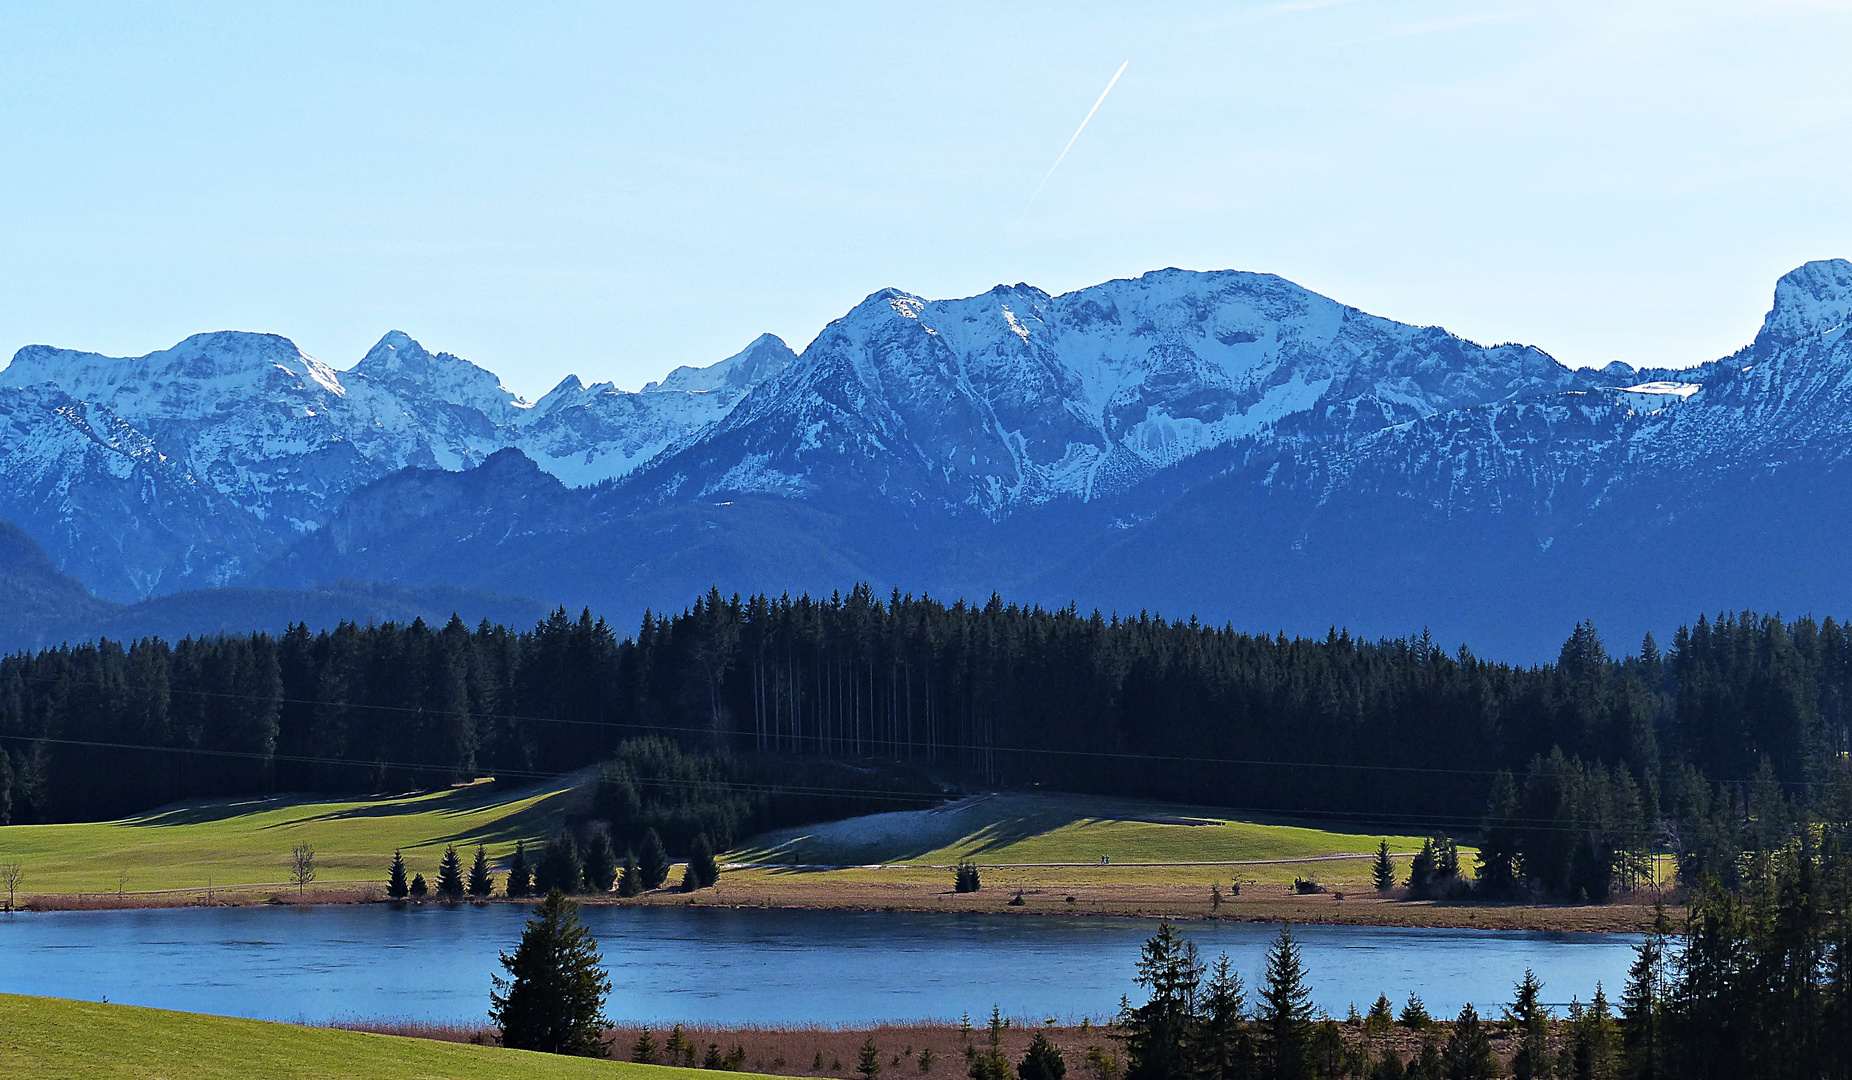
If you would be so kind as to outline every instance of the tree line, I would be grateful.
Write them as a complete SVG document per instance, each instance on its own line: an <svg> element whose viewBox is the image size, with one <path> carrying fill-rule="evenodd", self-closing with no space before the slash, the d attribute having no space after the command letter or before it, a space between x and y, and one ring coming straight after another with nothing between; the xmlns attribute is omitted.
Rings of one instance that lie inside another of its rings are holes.
<svg viewBox="0 0 1852 1080"><path fill-rule="evenodd" d="M624 740L650 733L739 762L894 761L949 784L1043 787L1378 821L1416 831L1488 829L1492 880L1504 887L1595 898L1637 880L1654 845L1671 845L1688 871L1729 877L1739 852L1771 849L1808 820L1844 820L1851 800L1846 762L1852 681L1852 635L1837 621L1727 613L1680 628L1663 654L1650 635L1632 655L1611 655L1592 626L1577 625L1554 663L1521 667L1442 648L1426 636L1366 642L1336 629L1321 638L1255 634L1141 613L1135 617L874 593L863 586L829 598L706 595L677 615L649 614L628 638L590 614L556 613L528 631L486 624L344 626L329 630L71 646L0 658L0 814L15 822L108 817L175 800L281 790L371 791L425 787L481 775L558 774L606 760ZM715 843L728 826L717 819L701 826ZM613 776L608 797L627 800ZM726 798L707 800L725 818Z"/></svg>

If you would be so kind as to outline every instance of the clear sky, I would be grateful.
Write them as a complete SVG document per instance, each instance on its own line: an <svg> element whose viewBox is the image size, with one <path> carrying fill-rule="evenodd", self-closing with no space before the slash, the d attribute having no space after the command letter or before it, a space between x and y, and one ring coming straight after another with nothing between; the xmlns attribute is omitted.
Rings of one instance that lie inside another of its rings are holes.
<svg viewBox="0 0 1852 1080"><path fill-rule="evenodd" d="M884 285L942 298L1023 280L1057 292L1165 266L1267 270L1369 311L1490 341L1533 342L1568 363L1692 364L1726 354L1753 336L1777 275L1808 259L1852 255L1852 2L1312 0L1231 4L713 5L224 4L111 6L0 1L0 355L31 342L137 355L211 328L274 331L341 369L392 327L482 363L531 398L571 372L633 388L679 364L717 361L768 329L800 348L829 320ZM1116 69L1127 70L1038 197L1035 189Z"/></svg>

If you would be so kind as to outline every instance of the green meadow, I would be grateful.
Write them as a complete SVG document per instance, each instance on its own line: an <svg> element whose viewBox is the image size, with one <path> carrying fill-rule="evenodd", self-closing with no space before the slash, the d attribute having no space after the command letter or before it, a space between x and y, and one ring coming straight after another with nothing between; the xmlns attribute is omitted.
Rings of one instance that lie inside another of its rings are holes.
<svg viewBox="0 0 1852 1080"><path fill-rule="evenodd" d="M1107 856L1113 864L1272 861L1373 853L1385 836L1397 854L1418 850L1422 838L1334 826L1251 820L1230 816L1228 811L1098 797L1045 794L999 794L968 799L929 810L892 812L758 836L731 857L746 862L845 865L946 865L968 858L981 864L1098 863Z"/></svg>
<svg viewBox="0 0 1852 1080"><path fill-rule="evenodd" d="M316 886L383 881L394 850L403 849L410 870L432 876L445 846L453 843L465 851L465 865L477 844L486 844L492 859L507 855L518 840L543 839L556 825L574 795L572 777L543 784L512 787L485 782L426 793L365 798L298 796L188 803L110 822L0 827L0 864L17 862L25 867L24 893L127 892L269 885L289 882L291 851L301 842L315 849Z"/></svg>
<svg viewBox="0 0 1852 1080"><path fill-rule="evenodd" d="M394 1036L48 998L0 994L0 1077L81 1077L96 1080L348 1080L588 1080L689 1080L713 1074L698 1070L592 1060Z"/></svg>

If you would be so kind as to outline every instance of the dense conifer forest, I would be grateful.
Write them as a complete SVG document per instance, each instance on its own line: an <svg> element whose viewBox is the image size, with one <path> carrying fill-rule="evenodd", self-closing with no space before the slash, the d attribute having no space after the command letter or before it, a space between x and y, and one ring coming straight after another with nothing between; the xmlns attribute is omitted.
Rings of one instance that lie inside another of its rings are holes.
<svg viewBox="0 0 1852 1080"><path fill-rule="evenodd" d="M676 616L649 615L629 638L593 615L557 612L528 631L486 624L342 626L336 630L62 647L0 659L0 820L27 822L109 817L179 799L295 790L398 791L483 775L511 778L558 774L608 760L627 739L656 735L725 763L707 778L630 775L629 786L700 783L842 795L846 769L806 780L801 761L893 762L949 784L1031 787L1180 800L1244 810L1340 818L1453 835L1483 828L1486 888L1532 885L1555 895L1596 899L1644 874L1647 851L1674 849L1688 874L1735 882L1741 851L1773 850L1806 820L1846 821L1852 796L1846 757L1852 690L1852 633L1835 621L1729 613L1680 628L1664 651L1649 637L1629 656L1612 655L1591 625L1574 627L1556 663L1525 668L1445 649L1425 636L1365 642L1336 630L1321 639L1258 635L1182 621L937 600L857 589L827 599L705 596Z"/></svg>

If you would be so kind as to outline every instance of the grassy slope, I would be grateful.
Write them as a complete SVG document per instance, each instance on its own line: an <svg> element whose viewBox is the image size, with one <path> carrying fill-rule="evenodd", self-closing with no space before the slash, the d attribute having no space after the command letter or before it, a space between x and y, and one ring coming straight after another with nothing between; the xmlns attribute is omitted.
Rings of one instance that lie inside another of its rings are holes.
<svg viewBox="0 0 1852 1080"><path fill-rule="evenodd" d="M778 832L757 838L732 857L742 861L820 863L840 865L880 864L946 865L968 857L982 864L1027 863L1096 863L1106 854L1115 865L1144 862L1219 862L1297 859L1374 852L1383 834L1230 819L1222 812L1162 804L1066 795L1010 794L973 799L934 810L897 812ZM1387 835L1392 851L1409 852L1421 846L1419 837Z"/></svg>
<svg viewBox="0 0 1852 1080"><path fill-rule="evenodd" d="M569 779L516 789L485 783L418 795L338 800L306 796L184 804L113 822L0 827L0 863L19 861L26 868L25 893L116 892L122 871L129 891L250 885L288 881L290 851L306 840L316 851L317 885L382 880L394 849L404 849L410 870L433 876L444 845L455 842L461 849L485 842L493 859L511 851L517 839L533 840L549 832L571 793Z"/></svg>
<svg viewBox="0 0 1852 1080"><path fill-rule="evenodd" d="M137 1080L230 1080L261 1076L270 1080L500 1080L517 1075L525 1080L577 1080L581 1078L621 1078L625 1080L688 1080L713 1074L694 1070L579 1059L418 1039L47 998L0 995L0 1077L133 1078Z"/></svg>

